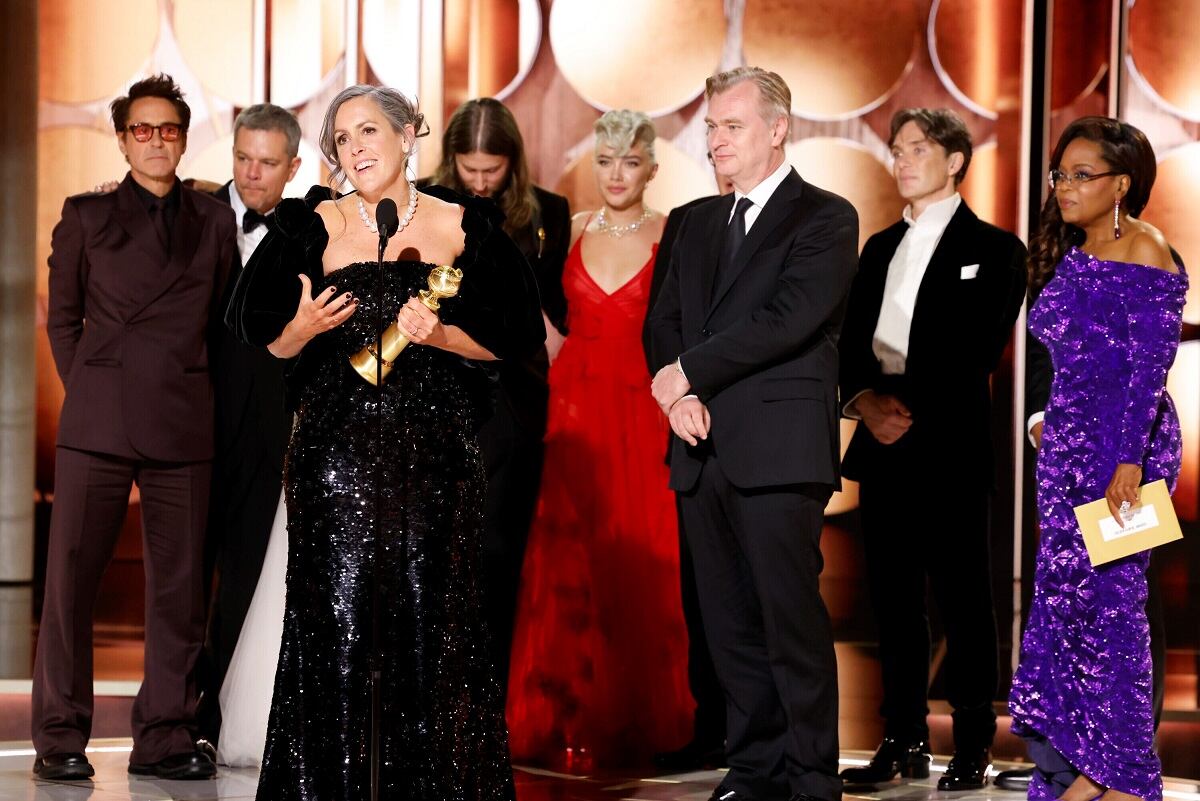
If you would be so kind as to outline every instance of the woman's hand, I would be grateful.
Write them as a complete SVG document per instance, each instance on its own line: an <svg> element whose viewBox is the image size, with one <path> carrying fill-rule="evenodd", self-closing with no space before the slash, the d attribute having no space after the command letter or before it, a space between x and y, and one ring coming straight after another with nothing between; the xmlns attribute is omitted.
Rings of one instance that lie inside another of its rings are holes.
<svg viewBox="0 0 1200 801"><path fill-rule="evenodd" d="M295 315L277 339L268 346L268 350L278 358L290 358L298 354L311 339L338 326L351 316L357 308L358 302L351 293L337 294L336 286L330 286L317 295L313 297L311 280L304 274L299 274L302 287L301 297Z"/></svg>
<svg viewBox="0 0 1200 801"><path fill-rule="evenodd" d="M1128 503L1127 510L1139 502L1138 490L1141 484L1142 476L1142 470L1139 465L1120 463L1116 468L1105 493L1105 497L1111 514L1116 521L1123 527L1127 521L1121 517L1121 503Z"/></svg>
<svg viewBox="0 0 1200 801"><path fill-rule="evenodd" d="M445 349L447 344L446 332L437 314L416 297L411 297L399 311L397 321L400 329L412 343L431 346Z"/></svg>

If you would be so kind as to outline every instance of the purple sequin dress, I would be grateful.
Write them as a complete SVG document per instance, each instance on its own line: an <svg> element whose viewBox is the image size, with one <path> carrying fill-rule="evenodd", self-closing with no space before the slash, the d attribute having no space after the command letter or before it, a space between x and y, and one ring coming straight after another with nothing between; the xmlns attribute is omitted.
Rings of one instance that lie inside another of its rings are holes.
<svg viewBox="0 0 1200 801"><path fill-rule="evenodd" d="M1182 270L1177 274L1144 265L1099 260L1074 247L1067 252L1029 314L1029 328L1050 350L1055 371L1037 464L1036 484L1041 526L1033 599L1009 702L1014 732L1026 738L1037 769L1029 789L1029 799L1056 798L1079 771L1101 785L1154 801L1162 801L1161 765L1153 747L1152 670L1146 604L1148 551L1095 568L1091 567L1073 511L1075 506L1102 498L1118 462L1143 465L1143 483L1165 478L1172 492L1181 466L1181 433L1175 408L1165 389L1166 375L1178 348L1187 278Z"/></svg>

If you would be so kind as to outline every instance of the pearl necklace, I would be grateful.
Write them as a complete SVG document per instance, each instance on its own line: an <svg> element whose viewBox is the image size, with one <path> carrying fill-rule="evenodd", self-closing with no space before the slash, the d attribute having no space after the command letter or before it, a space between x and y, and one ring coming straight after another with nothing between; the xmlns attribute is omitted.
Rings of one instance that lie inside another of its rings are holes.
<svg viewBox="0 0 1200 801"><path fill-rule="evenodd" d="M414 184L410 182L409 187L409 200L405 214L400 218L397 230L391 235L396 236L403 231L410 222L415 212L418 200L418 191ZM366 228L373 233L378 233L378 227L376 222L370 218L360 194L358 200L359 215Z"/></svg>
<svg viewBox="0 0 1200 801"><path fill-rule="evenodd" d="M596 232L605 233L614 238L620 238L627 234L633 233L640 229L652 216L651 211L643 205L643 211L639 218L633 222L622 225L611 224L607 219L606 208L602 207L596 216Z"/></svg>

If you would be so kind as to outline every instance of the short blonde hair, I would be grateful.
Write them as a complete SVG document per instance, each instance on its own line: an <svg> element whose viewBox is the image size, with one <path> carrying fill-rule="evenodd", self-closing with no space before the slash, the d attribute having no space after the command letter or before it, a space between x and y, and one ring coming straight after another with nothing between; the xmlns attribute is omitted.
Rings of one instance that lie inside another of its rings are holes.
<svg viewBox="0 0 1200 801"><path fill-rule="evenodd" d="M770 125L780 116L784 117L790 131L791 111L791 92L785 81L777 73L752 66L743 66L710 76L706 82L705 95L706 101L711 99L713 95L725 91L742 82L750 81L759 87L762 103L760 112L764 120Z"/></svg>
<svg viewBox="0 0 1200 801"><path fill-rule="evenodd" d="M595 147L606 145L613 148L618 156L626 155L636 144L643 144L650 163L656 163L654 144L656 137L656 131L653 123L649 116L643 112L624 109L606 111L594 124Z"/></svg>

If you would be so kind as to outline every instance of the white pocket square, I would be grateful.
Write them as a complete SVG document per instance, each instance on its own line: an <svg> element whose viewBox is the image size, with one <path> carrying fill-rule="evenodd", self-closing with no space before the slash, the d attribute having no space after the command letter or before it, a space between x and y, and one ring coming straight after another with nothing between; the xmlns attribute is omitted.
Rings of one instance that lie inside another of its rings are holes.
<svg viewBox="0 0 1200 801"><path fill-rule="evenodd" d="M980 265L978 264L973 264L960 267L960 280L973 279L977 277Z"/></svg>

